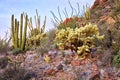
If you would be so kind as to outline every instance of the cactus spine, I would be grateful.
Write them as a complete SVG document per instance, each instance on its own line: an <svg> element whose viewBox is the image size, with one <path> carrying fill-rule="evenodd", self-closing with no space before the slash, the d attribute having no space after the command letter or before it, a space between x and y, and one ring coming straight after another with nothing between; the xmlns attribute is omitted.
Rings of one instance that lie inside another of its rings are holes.
<svg viewBox="0 0 120 80"><path fill-rule="evenodd" d="M14 48L20 48L20 50L22 50L22 51L25 50L25 44L26 44L26 34L27 34L27 19L28 19L28 16L27 15L25 15L25 22L24 22L24 32L23 32L24 34L22 34L22 31L23 31L23 14L22 13L20 18L20 23L19 23L19 21L18 22L16 18L14 19L14 15L13 14L11 19L11 27L13 27L11 28L11 33L12 33L12 43L13 43L13 46ZM19 25L20 24L20 25ZM20 30L19 29L20 29Z"/></svg>

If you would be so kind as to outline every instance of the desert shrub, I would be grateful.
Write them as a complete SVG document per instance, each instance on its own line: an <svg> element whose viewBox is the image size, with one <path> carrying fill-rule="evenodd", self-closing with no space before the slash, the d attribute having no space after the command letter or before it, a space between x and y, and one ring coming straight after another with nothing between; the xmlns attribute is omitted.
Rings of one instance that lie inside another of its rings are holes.
<svg viewBox="0 0 120 80"><path fill-rule="evenodd" d="M113 61L114 65L118 68L120 68L120 49L118 53L117 51L117 55L115 55Z"/></svg>
<svg viewBox="0 0 120 80"><path fill-rule="evenodd" d="M84 6L83 5L83 9L80 9L80 7L79 3L75 3L77 4L77 7L73 7L71 4L70 0L68 0L69 6L70 4L70 9L71 13L68 13L66 8L65 7L62 14L59 7L58 8L58 18L55 13L51 11L51 12L53 16L53 17L52 21L55 27L59 29L63 28L67 28L68 27L73 28L80 27L79 23L82 19L83 21L87 20L85 21L90 20L91 15L91 11L88 5ZM60 15L62 15L66 16L64 17Z"/></svg>
<svg viewBox="0 0 120 80"><path fill-rule="evenodd" d="M8 58L7 57L4 57L0 58L0 69L1 69L5 68L8 64Z"/></svg>
<svg viewBox="0 0 120 80"><path fill-rule="evenodd" d="M40 15L39 17L38 13L36 9L35 22L35 29L32 21L32 19L31 17L28 21L29 33L29 34L27 42L27 47L37 46L35 47L40 46L41 41L46 35L45 31L46 19L46 15L44 21L44 22L42 26L40 24Z"/></svg>
<svg viewBox="0 0 120 80"><path fill-rule="evenodd" d="M18 67L17 69L9 67L10 68L6 69L3 73L0 73L0 80L29 80L34 77L36 78L36 74L33 72L31 72L23 68Z"/></svg>
<svg viewBox="0 0 120 80"><path fill-rule="evenodd" d="M34 78L38 78L37 77L36 73L30 70L26 69L25 68L20 66L21 63L18 61L14 60L8 56L6 57L4 57L0 59L0 68L4 71L1 73L0 71L0 80L29 80L34 77Z"/></svg>
<svg viewBox="0 0 120 80"><path fill-rule="evenodd" d="M46 33L46 38L42 39L41 42L41 46L37 49L39 53L43 55L43 54L48 52L50 50L54 48L55 48L54 43L55 35L55 31L57 30L54 29L52 29L47 32Z"/></svg>
<svg viewBox="0 0 120 80"><path fill-rule="evenodd" d="M114 26L107 25L110 27L107 27L107 29L100 30L102 31L100 32L105 31L103 32L105 35L105 37L102 43L102 44L105 49L112 48L113 48L115 53L117 53L120 49L120 33L119 29L118 29Z"/></svg>
<svg viewBox="0 0 120 80"><path fill-rule="evenodd" d="M114 1L115 3L115 10L119 12L120 10L120 0L116 0Z"/></svg>
<svg viewBox="0 0 120 80"><path fill-rule="evenodd" d="M103 40L99 42L98 40L94 41L98 44L96 45L101 45L102 46L104 50L106 50L110 48L113 48L115 53L119 51L118 50L120 49L119 45L120 47L120 32L118 28L115 27L117 26L106 24L108 23L101 23L97 24L100 25L99 28L100 34L104 34L104 39Z"/></svg>
<svg viewBox="0 0 120 80"><path fill-rule="evenodd" d="M86 26L78 28L72 29L74 28L69 28L69 27L65 29L58 30L56 33L56 37L55 40L60 49L64 50L67 49L71 49L73 52L73 50L77 52L80 56L85 57L89 52L90 54L90 50L94 47L95 47L94 39L96 38L100 40L101 39L104 37L99 35L98 27L95 25L93 25L89 23L89 24L86 25Z"/></svg>
<svg viewBox="0 0 120 80"><path fill-rule="evenodd" d="M5 52L9 49L10 45L9 45L11 38L5 38L7 37L3 38L0 37L0 53L4 53Z"/></svg>
<svg viewBox="0 0 120 80"><path fill-rule="evenodd" d="M114 30L114 34L111 35L113 35L112 46L113 50L114 48L114 52L118 52L120 49L120 31L118 30Z"/></svg>

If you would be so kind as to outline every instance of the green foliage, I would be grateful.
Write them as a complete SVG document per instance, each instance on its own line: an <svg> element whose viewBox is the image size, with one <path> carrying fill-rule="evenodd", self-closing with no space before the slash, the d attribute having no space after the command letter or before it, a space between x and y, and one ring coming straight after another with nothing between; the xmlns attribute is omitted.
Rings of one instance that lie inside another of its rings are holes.
<svg viewBox="0 0 120 80"><path fill-rule="evenodd" d="M23 51L19 48L16 48L12 50L13 54L16 55L20 53L21 52Z"/></svg>
<svg viewBox="0 0 120 80"><path fill-rule="evenodd" d="M116 29L113 29L112 32L113 39L112 40L112 47L116 53L117 52L120 50L120 31Z"/></svg>
<svg viewBox="0 0 120 80"><path fill-rule="evenodd" d="M27 35L27 19L28 19L28 15L25 15L25 20L24 21L26 21L24 22L24 26L23 26L23 16L24 14L21 14L21 17L20 17L20 22L16 18L14 19L14 15L12 15L12 17L11 17L11 33L13 34L11 35L12 36L12 43L13 43L13 47L14 47L14 49L17 49L18 48L21 49L22 51L25 50L25 45L26 45L26 35ZM24 29L23 28L24 28ZM24 31L23 31L24 30Z"/></svg>
<svg viewBox="0 0 120 80"><path fill-rule="evenodd" d="M105 36L99 36L99 34L98 27L95 25L93 25L89 23L90 24L83 26L85 27L75 28L76 29L71 28L67 27L69 28L59 30L56 32L56 36L55 40L60 49L64 50L66 49L70 49L75 51L80 55L83 57L86 57L84 56L88 54L86 53L90 53L90 49L94 47L95 45L94 40L95 38L99 39L99 40L103 38Z"/></svg>
<svg viewBox="0 0 120 80"><path fill-rule="evenodd" d="M31 17L28 21L29 33L28 41L26 42L28 42L28 46L34 46L32 45L36 46L40 46L40 41L46 36L45 32L46 18L45 16L45 18L43 26L40 26L40 15L39 17L38 13L36 9L36 15L34 16L35 18L35 23L36 27L34 28L32 23L32 19Z"/></svg>
<svg viewBox="0 0 120 80"><path fill-rule="evenodd" d="M118 68L120 68L120 49L118 53L117 54L116 56L115 54L113 61L114 65Z"/></svg>

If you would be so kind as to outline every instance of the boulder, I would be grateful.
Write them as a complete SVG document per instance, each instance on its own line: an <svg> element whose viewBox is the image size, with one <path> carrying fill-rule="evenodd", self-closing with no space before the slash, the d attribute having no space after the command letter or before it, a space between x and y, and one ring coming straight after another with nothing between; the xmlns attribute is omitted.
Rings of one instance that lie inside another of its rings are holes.
<svg viewBox="0 0 120 80"><path fill-rule="evenodd" d="M98 6L101 5L102 5L108 0L95 0L94 4L92 5L91 9L93 9Z"/></svg>

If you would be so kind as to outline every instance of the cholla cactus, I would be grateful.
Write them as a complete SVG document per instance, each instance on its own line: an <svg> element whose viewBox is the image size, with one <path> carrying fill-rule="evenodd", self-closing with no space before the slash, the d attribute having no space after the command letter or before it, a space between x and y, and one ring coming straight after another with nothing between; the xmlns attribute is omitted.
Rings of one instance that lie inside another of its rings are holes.
<svg viewBox="0 0 120 80"><path fill-rule="evenodd" d="M104 36L102 35L101 37L99 34L98 27L96 25L92 25L90 22L89 24L83 27L72 29L74 28L68 28L59 30L56 32L56 36L55 40L57 43L59 47L59 48L64 50L69 48L77 52L80 56L84 57L85 56L89 53L90 53L90 49L91 49L95 46L94 39L96 38L100 40L101 38L102 40Z"/></svg>

